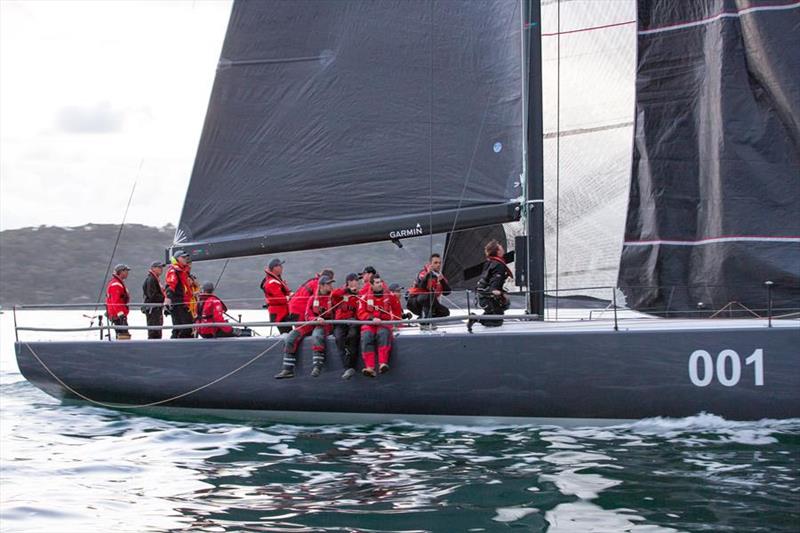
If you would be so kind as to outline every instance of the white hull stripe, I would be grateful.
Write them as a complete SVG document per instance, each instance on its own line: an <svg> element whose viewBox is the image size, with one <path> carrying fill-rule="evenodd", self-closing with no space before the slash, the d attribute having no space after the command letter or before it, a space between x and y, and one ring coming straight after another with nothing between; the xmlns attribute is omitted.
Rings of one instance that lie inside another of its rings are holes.
<svg viewBox="0 0 800 533"><path fill-rule="evenodd" d="M684 240L657 240L635 241L625 241L624 246L647 246L660 245L683 246L695 246L718 243L735 242L770 242L793 243L800 243L800 237L777 237L755 236L732 236L725 237L702 239L694 241Z"/></svg>
<svg viewBox="0 0 800 533"><path fill-rule="evenodd" d="M761 11L773 11L793 9L800 7L800 1L788 4L767 5L747 8L733 12L723 12L713 16L700 20L638 31L638 35L647 35L688 28L712 23L725 18L737 18L743 15Z"/></svg>

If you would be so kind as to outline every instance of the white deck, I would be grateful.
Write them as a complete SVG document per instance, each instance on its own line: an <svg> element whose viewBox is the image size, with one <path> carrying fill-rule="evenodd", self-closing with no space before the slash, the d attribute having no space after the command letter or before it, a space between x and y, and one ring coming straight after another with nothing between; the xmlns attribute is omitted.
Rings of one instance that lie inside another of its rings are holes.
<svg viewBox="0 0 800 533"><path fill-rule="evenodd" d="M473 333L487 335L512 332L521 332L614 331L614 318L613 311L600 309L579 309L565 308L558 311L558 320L549 319L544 321L513 321L514 314L520 315L521 311L512 310L507 314L509 318L502 326L487 328L477 323L473 325ZM769 328L768 319L748 318L706 318L702 319L678 318L659 318L629 310L617 310L618 331L643 331L666 330L695 330L729 328L734 329L751 328L756 329ZM467 330L465 323L438 324L437 330L422 332L418 326L400 328L400 335L445 335L449 333L463 333ZM800 328L800 317L790 319L773 319L772 328ZM454 318L460 314L454 313Z"/></svg>

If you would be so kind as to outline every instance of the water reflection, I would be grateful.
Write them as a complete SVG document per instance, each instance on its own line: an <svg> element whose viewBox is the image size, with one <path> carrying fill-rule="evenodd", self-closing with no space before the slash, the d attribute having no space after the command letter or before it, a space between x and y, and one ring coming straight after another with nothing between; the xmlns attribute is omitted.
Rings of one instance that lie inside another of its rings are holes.
<svg viewBox="0 0 800 533"><path fill-rule="evenodd" d="M795 531L800 515L797 504L800 493L800 420L733 423L708 414L677 420L652 419L618 427L573 429L536 426L489 427L431 426L398 423L373 426L341 426L246 425L151 418L80 405L62 405L29 385L17 374L12 354L4 344L0 354L0 519L3 531L43 530L57 531L499 531L515 526L527 531L575 532L594 531L691 531L726 528L742 531Z"/></svg>

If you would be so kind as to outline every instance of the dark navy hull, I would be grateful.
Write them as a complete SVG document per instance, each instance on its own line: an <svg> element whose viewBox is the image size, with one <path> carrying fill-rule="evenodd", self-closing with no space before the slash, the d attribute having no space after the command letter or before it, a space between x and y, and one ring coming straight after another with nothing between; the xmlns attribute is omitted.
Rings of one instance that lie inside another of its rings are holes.
<svg viewBox="0 0 800 533"><path fill-rule="evenodd" d="M343 382L341 361L332 356L320 378L311 378L308 340L304 344L295 379L278 381L272 377L280 368L281 346L277 346L250 366L211 386L163 405L191 409L264 411L314 415L316 421L321 413L380 414L392 419L418 415L482 417L612 419L636 419L656 416L683 417L706 411L735 420L800 417L800 328L726 328L714 329L673 329L638 331L578 331L499 332L491 334L454 333L398 336L392 357L391 372L371 380L360 375ZM25 377L48 394L62 399L77 398L47 372L33 355L32 350L62 382L87 397L99 402L141 405L180 395L231 372L281 339L250 338L243 339L106 342L55 342L17 343L18 366ZM336 354L331 338L328 353ZM691 357L699 349L708 354Z"/></svg>

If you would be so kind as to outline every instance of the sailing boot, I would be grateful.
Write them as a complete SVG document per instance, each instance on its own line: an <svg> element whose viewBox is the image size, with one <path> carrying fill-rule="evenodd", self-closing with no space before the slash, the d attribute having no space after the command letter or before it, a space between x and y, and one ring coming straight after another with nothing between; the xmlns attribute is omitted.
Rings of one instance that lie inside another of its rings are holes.
<svg viewBox="0 0 800 533"><path fill-rule="evenodd" d="M379 372L380 374L384 374L388 372L389 370L389 365L385 363L382 363L379 367Z"/></svg>
<svg viewBox="0 0 800 533"><path fill-rule="evenodd" d="M274 376L275 379L287 379L295 377L294 369L296 364L296 355L293 353L284 353L283 364L283 369L279 373Z"/></svg>
<svg viewBox="0 0 800 533"><path fill-rule="evenodd" d="M355 369L353 368L347 368L341 376L343 380L348 380L352 378L355 374Z"/></svg>
<svg viewBox="0 0 800 533"><path fill-rule="evenodd" d="M315 364L311 372L311 376L316 378L317 376L318 378L322 371L322 365L318 364Z"/></svg>
<svg viewBox="0 0 800 533"><path fill-rule="evenodd" d="M374 368L370 367L366 367L362 369L362 374L367 377L373 378L376 377L376 373Z"/></svg>
<svg viewBox="0 0 800 533"><path fill-rule="evenodd" d="M428 309L426 305L422 305L420 312L420 319L428 319ZM431 324L427 323L420 323L419 325L420 331L431 331Z"/></svg>

